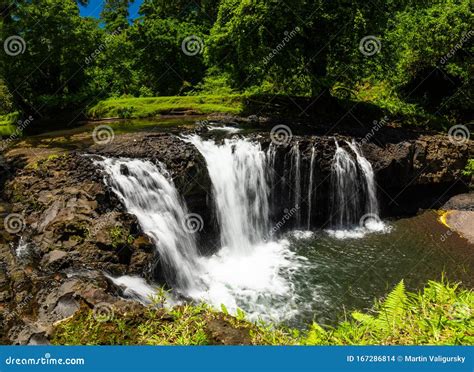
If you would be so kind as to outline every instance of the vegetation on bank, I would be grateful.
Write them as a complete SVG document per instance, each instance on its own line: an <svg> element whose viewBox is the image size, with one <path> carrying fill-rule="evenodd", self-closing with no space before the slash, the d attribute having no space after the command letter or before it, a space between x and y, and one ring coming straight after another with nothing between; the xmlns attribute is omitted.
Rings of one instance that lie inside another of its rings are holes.
<svg viewBox="0 0 474 372"><path fill-rule="evenodd" d="M180 113L205 114L214 113L223 113L238 114L242 112L242 95L228 95L226 96L182 96L138 98L111 98L100 102L88 110L88 116L93 119L116 118L144 118L157 116L161 114Z"/></svg>
<svg viewBox="0 0 474 372"><path fill-rule="evenodd" d="M58 325L52 342L59 345L99 344L154 345L199 345L222 344L283 345L468 345L474 344L474 292L464 289L457 284L450 284L444 280L440 282L430 281L420 293L406 291L403 280L381 301L377 301L373 309L367 312L354 311L349 318L333 328L324 328L314 323L307 332L276 327L260 322L256 324L248 321L242 311L238 311L237 316L230 316L223 306L221 313L204 304L196 305L183 305L168 309L155 307L163 303L163 295L158 296L152 305L142 311L118 313L108 319L96 319L92 310L84 308L71 318Z"/></svg>
<svg viewBox="0 0 474 372"><path fill-rule="evenodd" d="M292 97L336 97L377 105L390 113L429 118L437 117L450 122L465 122L472 105L472 78L470 57L473 53L472 6L470 0L398 1L375 0L375 5L364 0L344 1L295 1L290 12L276 1L204 0L191 5L185 0L143 0L137 18L130 22L128 8L132 0L106 0L99 19L80 16L78 4L88 3L81 0L18 0L1 10L1 40L9 40L8 53L0 53L0 115L18 111L24 116L33 115L37 126L41 120L68 114L75 118L89 111L93 117L142 117L175 110L194 110L200 113L219 112L240 113L240 104L227 96L243 94L268 97L267 104L277 95L291 97L295 107L307 114L307 106L300 106Z"/></svg>

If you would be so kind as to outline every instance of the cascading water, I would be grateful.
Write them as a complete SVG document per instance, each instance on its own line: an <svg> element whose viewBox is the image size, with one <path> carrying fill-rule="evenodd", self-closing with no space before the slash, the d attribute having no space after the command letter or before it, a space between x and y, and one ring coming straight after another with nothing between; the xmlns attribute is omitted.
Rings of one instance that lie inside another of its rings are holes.
<svg viewBox="0 0 474 372"><path fill-rule="evenodd" d="M272 212L275 209L277 201L277 196L275 193L275 186L276 167L275 169L277 152L276 146L271 142L268 148L266 153L267 161L267 171L268 179L270 183L270 208Z"/></svg>
<svg viewBox="0 0 474 372"><path fill-rule="evenodd" d="M357 162L361 170L364 181L364 187L366 195L366 200L365 213L376 215L378 216L379 212L379 208L378 203L376 192L375 179L373 168L370 162L363 156L359 146L354 141L350 142L345 141L351 149L356 155Z"/></svg>
<svg viewBox="0 0 474 372"><path fill-rule="evenodd" d="M273 241L270 233L269 218L269 202L268 167L274 162L276 153L269 148L267 155L262 151L260 144L243 139L227 139L219 144L211 140L204 140L198 136L191 136L184 139L194 145L203 156L206 162L213 187L213 196L221 232L221 249L211 257L202 257L201 264L205 272L203 279L207 286L205 293L197 291L189 294L194 298L202 298L218 307L222 302L231 310L241 306L252 318L261 317L267 319L279 320L289 318L297 312L296 299L292 290L291 277L295 271L303 266L301 259L288 249L290 243L286 240Z"/></svg>
<svg viewBox="0 0 474 372"><path fill-rule="evenodd" d="M363 228L372 231L382 231L386 229L385 224L379 219L379 209L376 191L375 177L372 165L363 155L355 140L346 143L354 154L356 159L347 151L340 147L336 140L336 152L332 163L331 185L333 213L333 226L340 231L356 226L356 231L347 236L363 236L359 228Z"/></svg>
<svg viewBox="0 0 474 372"><path fill-rule="evenodd" d="M299 286L298 293L294 283L295 277L309 277L311 268L307 265L307 260L289 249L291 239L301 239L296 237L278 240L272 234L284 227L288 216L270 226L270 194L277 155L276 146L270 146L266 153L262 151L260 144L244 139L226 139L219 143L196 136L188 136L183 139L193 144L205 159L213 190L213 200L220 232L221 245L216 253L208 257L199 255L194 235L186 229L187 209L163 165L136 159L104 159L97 161L108 175L108 182L130 213L136 215L142 229L151 239L158 250L165 276L169 284L184 296L219 307L224 303L231 313L239 307L245 310L251 320L259 318L276 321L290 320L309 304L300 297L300 292L312 298L319 297L319 287L305 288L304 281ZM332 166L331 184L335 226L342 228L349 227L357 221L362 210L376 213L378 209L372 168L355 143L349 144L354 156L336 143L337 147ZM299 225L302 196L301 182L302 178L301 155L298 143L287 153L286 186L293 190L294 195L289 199L298 208L293 208L291 217L296 218ZM149 287L137 278L124 277L112 279L133 297L142 298L149 293ZM308 196L308 228L311 222L316 151L313 146L311 153ZM360 192L366 190L367 196L362 198ZM362 201L366 204L364 208L359 208Z"/></svg>
<svg viewBox="0 0 474 372"><path fill-rule="evenodd" d="M197 275L199 271L198 262L198 252L194 238L184 225L188 215L187 210L180 198L167 172L161 164L155 166L152 162L135 159L114 159L106 158L98 162L109 176L108 181L113 190L120 198L129 212L136 216L143 231L150 237L158 251L166 279L174 288L184 292L190 288L196 287L199 280Z"/></svg>
<svg viewBox="0 0 474 372"><path fill-rule="evenodd" d="M315 147L313 146L311 151L310 168L309 180L308 191L308 209L307 224L307 228L309 231L311 224L312 202L313 191L314 175L314 168L315 156L316 150L315 152Z"/></svg>
<svg viewBox="0 0 474 372"><path fill-rule="evenodd" d="M291 166L290 173L293 181L293 185L290 189L290 197L293 196L293 203L296 208L297 206L297 211L295 215L296 225L298 228L301 224L301 202L302 198L301 189L301 153L299 148L299 144L298 142L293 145L291 152Z"/></svg>
<svg viewBox="0 0 474 372"><path fill-rule="evenodd" d="M268 201L269 191L267 181L266 158L259 145L242 139L232 140L225 139L222 147L211 141L203 141L200 137L194 136L187 138L201 153L206 160L210 177L213 185L213 191L219 223L221 230L221 242L223 247L227 247L234 252L250 252L254 244L262 241L269 228L268 218L269 214L269 205Z"/></svg>
<svg viewBox="0 0 474 372"><path fill-rule="evenodd" d="M354 225L360 217L359 212L360 197L359 196L358 173L357 165L350 154L335 141L336 146L336 150L331 167L331 218L333 226L338 229L343 229Z"/></svg>

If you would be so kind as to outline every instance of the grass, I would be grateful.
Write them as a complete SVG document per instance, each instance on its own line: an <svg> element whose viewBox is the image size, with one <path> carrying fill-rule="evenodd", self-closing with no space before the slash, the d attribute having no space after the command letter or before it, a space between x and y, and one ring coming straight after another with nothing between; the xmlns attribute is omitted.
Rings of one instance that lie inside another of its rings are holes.
<svg viewBox="0 0 474 372"><path fill-rule="evenodd" d="M52 340L53 344L66 345L199 345L222 344L280 345L472 345L474 341L474 295L472 291L460 288L458 284L450 284L444 280L440 282L430 281L420 293L407 292L402 280L383 301L377 301L373 309L367 313L356 311L347 319L334 328L323 328L315 323L305 332L283 328L260 322L256 324L246 320L244 312L239 310L235 316L229 315L225 307L218 311L204 304L194 305L183 305L168 309L162 307L164 297L162 292L154 299L153 304L147 308L136 311L115 311L113 317L104 321L95 320L92 310L85 306L71 318L58 325Z"/></svg>
<svg viewBox="0 0 474 372"><path fill-rule="evenodd" d="M70 319L58 325L52 340L52 344L63 345L176 345L251 344L255 345L272 343L279 344L294 344L296 338L281 330L274 330L248 322L242 315L236 317L211 309L207 304L177 306L171 309L161 308L162 300L155 298L152 305L145 309L124 311L116 308L108 312L109 316L105 319L94 317L94 313L85 306Z"/></svg>
<svg viewBox="0 0 474 372"><path fill-rule="evenodd" d="M159 116L159 115L180 112L190 112L194 114L226 113L233 114L238 114L242 112L243 108L242 99L242 95L232 95L216 96L210 95L208 96L181 96L163 97L141 98L111 98L100 102L88 110L88 116L92 119L119 118L143 118Z"/></svg>

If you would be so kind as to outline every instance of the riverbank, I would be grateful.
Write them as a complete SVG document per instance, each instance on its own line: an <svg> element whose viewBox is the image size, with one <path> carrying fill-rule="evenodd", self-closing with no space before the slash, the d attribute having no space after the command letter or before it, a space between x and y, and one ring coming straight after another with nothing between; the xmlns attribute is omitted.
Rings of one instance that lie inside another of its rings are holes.
<svg viewBox="0 0 474 372"><path fill-rule="evenodd" d="M127 98L111 98L99 102L87 110L88 119L99 120L115 118L119 119L135 119L155 117L168 114L180 115L221 113L234 114L242 114L244 95L229 95L227 96L186 96Z"/></svg>
<svg viewBox="0 0 474 372"><path fill-rule="evenodd" d="M161 308L159 298L155 298L155 304L147 307L137 306L127 311L110 306L97 311L84 305L75 315L57 324L52 337L52 343L58 345L471 345L474 341L474 322L472 318L474 299L474 293L447 282L429 282L420 293L407 292L402 280L383 300L379 301L369 312L353 311L345 320L335 327L322 327L314 322L304 332L266 323L252 323L247 320L245 314L241 310L235 317L228 314L223 307L224 312L215 310L204 304L198 305L183 305L168 309Z"/></svg>
<svg viewBox="0 0 474 372"><path fill-rule="evenodd" d="M68 122L68 127L75 127L88 120L93 121L147 119L151 120L168 116L183 117L194 115L207 115L209 121L225 118L230 121L239 122L250 122L256 124L285 124L293 128L302 128L308 132L321 130L326 131L330 130L337 124L338 130L354 130L368 134L372 137L387 128L405 128L409 130L432 132L434 130L441 132L445 131L453 124L419 110L405 110L398 106L374 101L373 97L359 97L355 100L338 98L328 95L315 97L255 94L241 94L139 97L122 97L105 99L94 103L89 106L57 113L51 117L39 117L32 115L34 122L22 129L24 135L38 134L53 130ZM0 116L0 135L5 136L12 134L15 129L14 122L23 118L18 112Z"/></svg>

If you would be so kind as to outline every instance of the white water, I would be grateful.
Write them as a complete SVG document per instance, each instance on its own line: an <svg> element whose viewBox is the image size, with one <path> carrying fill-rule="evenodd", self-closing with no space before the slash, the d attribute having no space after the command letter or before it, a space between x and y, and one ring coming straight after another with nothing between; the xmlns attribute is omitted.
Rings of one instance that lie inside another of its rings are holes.
<svg viewBox="0 0 474 372"><path fill-rule="evenodd" d="M124 296L130 298L134 299L140 302L145 304L149 304L152 298L156 293L156 289L149 285L143 278L139 277L131 276L127 276L113 277L109 275L105 275L117 286L122 288Z"/></svg>
<svg viewBox="0 0 474 372"><path fill-rule="evenodd" d="M310 170L309 180L308 193L308 209L307 226L308 231L310 228L311 223L312 203L314 176L314 171L315 151L315 147L313 146L311 151Z"/></svg>
<svg viewBox="0 0 474 372"><path fill-rule="evenodd" d="M375 178L373 168L370 162L363 156L359 147L353 140L352 143L346 142L354 153L356 154L356 158L360 168L363 174L363 178L365 182L366 200L366 205L365 212L377 215L379 214L379 208L376 193Z"/></svg>
<svg viewBox="0 0 474 372"><path fill-rule="evenodd" d="M292 187L290 187L290 192L293 197L293 205L298 208L295 217L296 221L296 225L298 228L301 224L301 154L299 144L300 143L296 142L291 149L291 163L290 176L292 177L293 183Z"/></svg>
<svg viewBox="0 0 474 372"><path fill-rule="evenodd" d="M209 131L223 131L229 133L237 133L241 131L243 129L239 128L230 126L222 126L208 125L207 127Z"/></svg>
<svg viewBox="0 0 474 372"><path fill-rule="evenodd" d="M269 228L268 218L269 214L269 188L267 184L266 163L266 157L259 145L242 139L226 139L222 145L218 145L213 141L203 141L199 136L192 136L187 138L201 153L205 158L213 187L213 194L221 232L221 241L222 247L227 247L231 252L241 254L251 252L254 244L262 241Z"/></svg>
<svg viewBox="0 0 474 372"><path fill-rule="evenodd" d="M251 319L263 318L269 320L279 321L290 318L298 312L298 306L291 278L294 272L303 268L305 260L289 250L288 240L264 242L264 238L268 237L270 229L268 220L269 212L268 200L269 196L268 173L267 164L274 162L274 152L269 149L269 158L261 149L260 144L241 139L225 140L221 145L211 140L205 141L196 135L185 139L196 146L205 159L213 186L213 195L221 232L222 248L211 257L201 259L200 264L204 271L202 278L206 285L205 293L199 288L189 294L194 298L200 298L218 307L223 303L230 311L234 311L239 307L243 308Z"/></svg>
<svg viewBox="0 0 474 372"><path fill-rule="evenodd" d="M113 190L120 198L129 212L136 216L143 231L150 237L158 251L166 279L178 289L185 290L198 284L198 253L194 237L185 227L188 211L180 198L174 185L162 165L155 165L150 162L137 159L105 159L98 162L110 177L108 179Z"/></svg>
<svg viewBox="0 0 474 372"><path fill-rule="evenodd" d="M358 172L357 165L350 154L340 146L336 140L336 150L331 168L331 200L332 204L331 217L333 225L338 229L350 227L359 221L356 220L361 217L359 214L359 207Z"/></svg>
<svg viewBox="0 0 474 372"><path fill-rule="evenodd" d="M196 147L204 157L213 186L213 196L220 232L221 247L214 255L207 257L199 255L193 234L186 231L183 224L186 219L187 209L163 166L141 160L119 159L106 159L99 162L108 174L113 190L122 200L129 212L136 215L143 231L150 236L165 264L167 280L182 294L198 301L204 301L218 308L223 303L231 313L242 307L252 320L259 318L280 322L299 314L306 305L296 294L294 279L295 273L305 273L309 267L306 259L290 250L290 242L286 239L266 241L272 230L269 221L270 168L275 166L276 149L271 147L264 154L259 144L240 139L225 140L221 143L204 140L196 135L184 138ZM354 152L357 160L337 144L333 165L333 198L338 206L349 207L336 215L341 226L361 217L356 205L359 201L358 174L358 165L363 163L361 153ZM301 200L301 155L297 145L291 151L290 181L296 190L295 201ZM117 284L124 287L129 296L144 299L149 293L150 287L135 278L123 277L114 279ZM312 201L313 171L316 151L312 149L308 199ZM314 233L296 231L289 235L294 239L310 239ZM364 175L373 177L373 171L360 165ZM351 200L351 192L356 194L357 203ZM376 184L366 181L366 189ZM310 221L311 201L308 212L308 225Z"/></svg>
<svg viewBox="0 0 474 372"><path fill-rule="evenodd" d="M18 243L18 245L15 250L15 253L18 258L22 259L26 257L27 257L30 252L31 248L29 243L23 238L25 237L20 237L20 239Z"/></svg>
<svg viewBox="0 0 474 372"><path fill-rule="evenodd" d="M336 219L335 225L336 229L327 231L330 235L339 239L354 238L363 238L367 232L386 232L390 229L380 220L374 172L371 163L364 157L358 144L354 140L346 143L354 154L355 160L348 151L341 148L336 140L336 153L333 160L332 171L332 196L334 212ZM361 205L362 195L366 204Z"/></svg>

